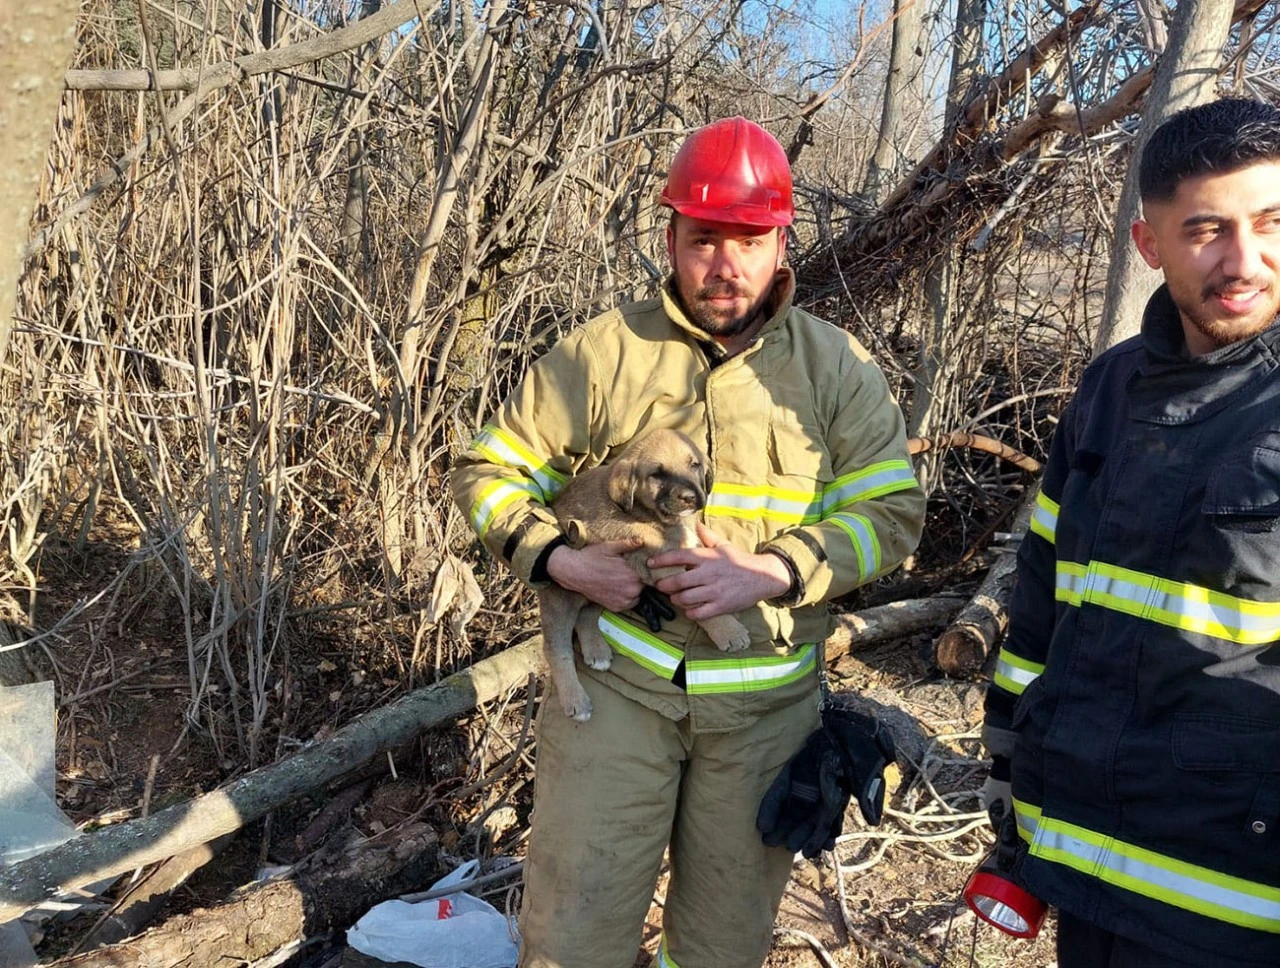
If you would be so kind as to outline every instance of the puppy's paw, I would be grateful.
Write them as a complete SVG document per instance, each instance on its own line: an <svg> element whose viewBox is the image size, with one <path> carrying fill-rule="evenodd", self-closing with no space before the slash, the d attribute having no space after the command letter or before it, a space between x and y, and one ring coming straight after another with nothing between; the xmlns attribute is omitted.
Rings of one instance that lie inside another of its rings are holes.
<svg viewBox="0 0 1280 968"><path fill-rule="evenodd" d="M583 637L581 641L581 649L584 662L589 668L600 671L608 670L612 663L612 651L604 637L598 635L594 637Z"/></svg>
<svg viewBox="0 0 1280 968"><path fill-rule="evenodd" d="M580 723L585 723L590 719L592 712L592 704L585 691L580 686L575 690L562 690L559 697L562 708L566 716Z"/></svg>
<svg viewBox="0 0 1280 968"><path fill-rule="evenodd" d="M725 615L709 620L703 624L704 629L722 652L731 653L743 651L749 647L751 641L749 632L737 619L730 615Z"/></svg>

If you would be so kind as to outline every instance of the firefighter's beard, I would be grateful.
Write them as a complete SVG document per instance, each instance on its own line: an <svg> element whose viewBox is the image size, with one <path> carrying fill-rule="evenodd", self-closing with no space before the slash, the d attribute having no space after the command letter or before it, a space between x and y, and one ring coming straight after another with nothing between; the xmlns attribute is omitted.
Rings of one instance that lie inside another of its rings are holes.
<svg viewBox="0 0 1280 968"><path fill-rule="evenodd" d="M743 287L730 283L718 283L697 289L691 296L681 293L685 308L694 323L708 335L723 338L735 337L750 329L766 312L769 290L759 294L753 294ZM723 307L713 304L709 300L725 296L745 297L748 301L748 308L743 312L739 312L736 306Z"/></svg>
<svg viewBox="0 0 1280 968"><path fill-rule="evenodd" d="M1201 286L1198 292L1192 291L1190 286L1175 286L1174 281L1169 282L1170 294L1186 322L1210 341L1214 347L1220 348L1249 339L1271 326L1280 311L1280 293L1276 287L1276 280L1263 277L1248 279L1227 279L1218 277ZM1229 298L1242 293L1257 293L1250 301L1254 304L1233 311L1218 301L1220 296Z"/></svg>

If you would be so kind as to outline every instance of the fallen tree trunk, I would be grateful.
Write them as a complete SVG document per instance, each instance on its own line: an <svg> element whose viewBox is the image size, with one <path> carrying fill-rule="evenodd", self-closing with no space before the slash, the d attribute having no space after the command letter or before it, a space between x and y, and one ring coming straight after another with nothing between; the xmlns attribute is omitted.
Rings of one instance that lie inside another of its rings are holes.
<svg viewBox="0 0 1280 968"><path fill-rule="evenodd" d="M950 620L963 607L964 599L960 597L939 596L935 597L906 600L835 616L835 628L824 646L827 664L849 653L874 646L898 638L916 633Z"/></svg>
<svg viewBox="0 0 1280 968"><path fill-rule="evenodd" d="M234 838L235 834L227 834L208 844L204 844L167 860L154 869L123 894L111 910L94 925L76 947L75 951L87 951L118 943L139 933L156 919L174 890L212 860Z"/></svg>
<svg viewBox="0 0 1280 968"><path fill-rule="evenodd" d="M34 858L0 870L0 923L13 918L61 890L72 889L172 857L233 831L428 728L450 720L524 682L540 663L540 639L536 638L483 661L432 686L416 690L388 706L361 716L332 735L277 763L259 769L222 788L168 808L143 819L127 822L71 841Z"/></svg>
<svg viewBox="0 0 1280 968"><path fill-rule="evenodd" d="M223 904L178 916L134 939L56 961L56 968L208 968L255 962L298 940L352 925L370 906L418 887L439 875L435 833L426 824L414 824L387 837L349 849L334 860L309 862L288 878L249 886Z"/></svg>
<svg viewBox="0 0 1280 968"><path fill-rule="evenodd" d="M1016 554L1009 552L998 557L972 600L962 608L953 622L939 638L935 646L935 657L938 667L948 676L963 676L972 674L979 670L992 650L997 646L1008 626L1008 609L1013 589L1016 570ZM1038 488L1032 490L1016 516L1012 531L1016 538L1025 539L1038 492Z"/></svg>

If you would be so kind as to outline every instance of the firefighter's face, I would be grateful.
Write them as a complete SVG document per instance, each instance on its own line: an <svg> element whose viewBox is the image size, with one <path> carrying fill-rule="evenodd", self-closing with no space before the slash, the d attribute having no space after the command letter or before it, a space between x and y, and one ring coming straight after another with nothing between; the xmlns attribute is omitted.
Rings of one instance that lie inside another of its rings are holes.
<svg viewBox="0 0 1280 968"><path fill-rule="evenodd" d="M738 336L760 320L785 253L785 229L699 220L677 215L667 228L668 252L682 303L692 320L707 334L722 338Z"/></svg>
<svg viewBox="0 0 1280 968"><path fill-rule="evenodd" d="M1133 223L1133 238L1147 264L1163 271L1172 297L1180 312L1189 350L1196 356L1253 336L1269 326L1280 311L1280 162L1266 162L1228 172L1208 174L1182 180L1172 201L1144 204L1145 219Z"/></svg>

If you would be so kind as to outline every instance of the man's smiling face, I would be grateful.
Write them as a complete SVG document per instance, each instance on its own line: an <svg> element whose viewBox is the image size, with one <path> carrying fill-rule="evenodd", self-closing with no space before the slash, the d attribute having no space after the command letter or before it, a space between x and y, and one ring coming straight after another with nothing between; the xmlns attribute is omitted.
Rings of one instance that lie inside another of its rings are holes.
<svg viewBox="0 0 1280 968"><path fill-rule="evenodd" d="M1252 337L1270 325L1280 311L1280 162L1266 162L1228 171L1190 177L1181 181L1172 200L1144 202L1145 219L1134 222L1132 234L1142 256L1152 268L1162 269L1171 295L1180 312L1189 351L1195 356Z"/></svg>

